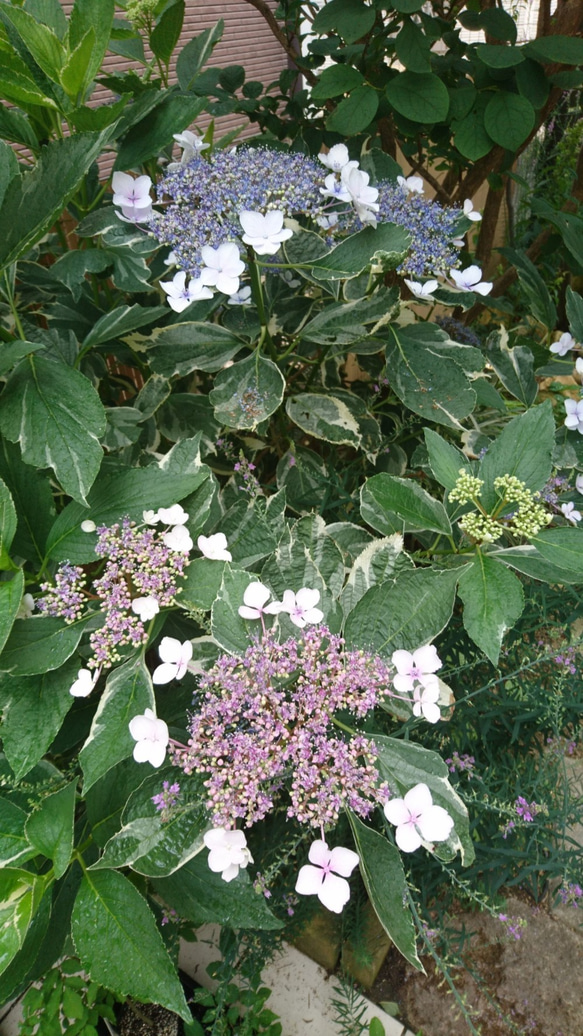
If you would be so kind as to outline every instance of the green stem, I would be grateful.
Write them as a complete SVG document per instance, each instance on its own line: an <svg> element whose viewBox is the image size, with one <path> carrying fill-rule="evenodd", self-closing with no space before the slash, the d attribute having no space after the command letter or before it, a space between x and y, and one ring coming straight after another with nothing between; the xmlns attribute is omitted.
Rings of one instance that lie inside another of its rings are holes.
<svg viewBox="0 0 583 1036"><path fill-rule="evenodd" d="M357 731L342 722L335 717L331 716L332 723L336 726L352 736L357 736Z"/></svg>
<svg viewBox="0 0 583 1036"><path fill-rule="evenodd" d="M17 332L22 340L26 338L14 299L13 289L8 275L8 271L5 271L4 276L6 291L6 295L12 314Z"/></svg>

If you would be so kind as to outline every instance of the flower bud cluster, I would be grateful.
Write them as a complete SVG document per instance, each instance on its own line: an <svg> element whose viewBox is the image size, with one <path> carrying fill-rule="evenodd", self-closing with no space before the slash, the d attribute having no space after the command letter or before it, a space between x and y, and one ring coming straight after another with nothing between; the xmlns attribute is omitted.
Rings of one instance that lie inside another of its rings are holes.
<svg viewBox="0 0 583 1036"><path fill-rule="evenodd" d="M459 468L459 476L453 488L449 493L449 500L456 501L463 505L471 501L475 497L479 497L482 488L484 484L483 480L470 474L465 468Z"/></svg>
<svg viewBox="0 0 583 1036"><path fill-rule="evenodd" d="M533 537L552 520L552 516L520 479L510 473L494 478L494 488L501 499L492 513L472 512L459 518L459 526L467 536L479 542L495 542L506 531L525 538ZM449 494L450 500L456 500L461 504L478 500L484 481L460 469L460 476ZM507 505L518 505L514 511L505 511Z"/></svg>
<svg viewBox="0 0 583 1036"><path fill-rule="evenodd" d="M517 534L528 538L534 536L552 520L552 516L543 505L536 501L533 493L527 489L526 485L516 477L508 474L494 479L494 488L503 497L505 502L518 504L518 509L506 518L502 517L506 527Z"/></svg>
<svg viewBox="0 0 583 1036"><path fill-rule="evenodd" d="M384 660L360 651L346 651L342 639L320 626L307 628L301 637L278 644L270 631L251 645L242 659L223 655L199 683L202 701L191 721L188 749L174 751L175 762L188 773L203 773L208 796L207 805L213 824L230 829L240 817L247 826L260 820L273 809L279 796L287 803L287 815L313 827L335 823L343 807L367 817L378 801L385 802L388 788L379 785L374 743L359 733L347 738L334 723L334 713L342 709L362 719L389 690L392 672Z"/></svg>
<svg viewBox="0 0 583 1036"><path fill-rule="evenodd" d="M60 566L55 575L55 583L43 582L40 589L46 594L45 598L40 598L36 603L38 611L46 615L56 616L64 618L66 623L70 624L81 618L85 601L85 596L83 589L86 583L86 578L82 568L66 562Z"/></svg>
<svg viewBox="0 0 583 1036"><path fill-rule="evenodd" d="M472 512L461 517L458 524L465 534L472 539L481 542L493 542L501 537L504 529L490 515L486 515L476 512Z"/></svg>

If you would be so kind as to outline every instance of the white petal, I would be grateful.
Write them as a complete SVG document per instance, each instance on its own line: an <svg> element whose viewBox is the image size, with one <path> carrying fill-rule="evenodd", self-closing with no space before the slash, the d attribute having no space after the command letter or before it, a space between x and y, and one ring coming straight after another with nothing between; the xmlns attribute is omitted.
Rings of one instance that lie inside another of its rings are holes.
<svg viewBox="0 0 583 1036"><path fill-rule="evenodd" d="M434 673L444 665L440 660L434 645L428 644L417 649L413 654L413 664L424 673Z"/></svg>
<svg viewBox="0 0 583 1036"><path fill-rule="evenodd" d="M206 832L203 837L204 845L210 850L212 850L223 847L225 843L224 837L226 833L226 829L222 827L214 828Z"/></svg>
<svg viewBox="0 0 583 1036"><path fill-rule="evenodd" d="M417 826L423 838L428 842L442 841L447 839L454 825L453 820L446 810L440 806L436 805L432 805L423 815L418 821Z"/></svg>
<svg viewBox="0 0 583 1036"><path fill-rule="evenodd" d="M393 798L384 803L384 812L386 817L389 822L397 826L407 823L410 817L410 812L405 803L403 798Z"/></svg>
<svg viewBox="0 0 583 1036"><path fill-rule="evenodd" d="M421 846L422 840L420 835L412 824L407 824L397 827L395 834L395 839L398 846L403 852L413 852Z"/></svg>
<svg viewBox="0 0 583 1036"><path fill-rule="evenodd" d="M145 740L140 740L136 742L133 751L133 757L136 762L140 763L149 762L150 754L151 743Z"/></svg>
<svg viewBox="0 0 583 1036"><path fill-rule="evenodd" d="M434 703L424 701L421 705L421 710L425 719L430 723L433 724L437 723L441 718L441 714L439 706Z"/></svg>
<svg viewBox="0 0 583 1036"><path fill-rule="evenodd" d="M322 885L324 873L321 868L308 865L303 865L299 872L295 887L295 891L302 895L319 895Z"/></svg>
<svg viewBox="0 0 583 1036"><path fill-rule="evenodd" d="M405 804L411 813L418 815L425 813L432 805L432 797L429 787L424 783L419 783L406 793L404 800Z"/></svg>
<svg viewBox="0 0 583 1036"><path fill-rule="evenodd" d="M396 668L399 674L404 675L408 674L414 663L414 659L413 654L403 649L399 649L394 651L391 657L391 662Z"/></svg>
<svg viewBox="0 0 583 1036"><path fill-rule="evenodd" d="M142 741L146 739L151 739L154 729L152 722L152 718L145 715L138 715L132 718L129 723L129 730L132 738L137 741Z"/></svg>
<svg viewBox="0 0 583 1036"><path fill-rule="evenodd" d="M315 608L320 599L320 591L316 589L311 589L304 587L297 592L296 597L297 604L304 610Z"/></svg>
<svg viewBox="0 0 583 1036"><path fill-rule="evenodd" d="M182 644L178 639L170 637L163 637L158 647L158 653L163 662L179 663L182 651Z"/></svg>
<svg viewBox="0 0 583 1036"><path fill-rule="evenodd" d="M350 896L350 886L346 880L333 874L327 874L318 894L319 901L329 910L336 913L341 913Z"/></svg>
<svg viewBox="0 0 583 1036"><path fill-rule="evenodd" d="M257 581L249 584L244 593L243 599L246 606L260 610L262 610L263 606L271 595L271 591L261 582Z"/></svg>
<svg viewBox="0 0 583 1036"><path fill-rule="evenodd" d="M266 233L266 217L261 213L257 211L244 210L239 215L239 221L246 235L259 238L264 237Z"/></svg>
<svg viewBox="0 0 583 1036"><path fill-rule="evenodd" d="M227 847L223 846L218 846L209 852L208 863L209 868L214 872L217 873L224 871L231 863L231 855Z"/></svg>
<svg viewBox="0 0 583 1036"><path fill-rule="evenodd" d="M351 849L339 846L333 849L330 856L330 866L334 872L346 878L350 876L355 867L359 864L360 860L359 855Z"/></svg>
<svg viewBox="0 0 583 1036"><path fill-rule="evenodd" d="M305 612L304 616L306 623L311 624L316 624L321 623L324 617L324 613L320 609L316 608L312 608Z"/></svg>
<svg viewBox="0 0 583 1036"><path fill-rule="evenodd" d="M224 869L221 876L224 881L229 882L233 880L238 876L239 868L239 864L232 863Z"/></svg>
<svg viewBox="0 0 583 1036"><path fill-rule="evenodd" d="M407 694L413 691L414 681L410 676L396 674L393 678L393 685L399 694Z"/></svg>
<svg viewBox="0 0 583 1036"><path fill-rule="evenodd" d="M261 612L256 609L243 605L238 607L238 614L242 617L247 620L256 620L260 618Z"/></svg>
<svg viewBox="0 0 583 1036"><path fill-rule="evenodd" d="M134 180L129 174L122 172L114 172L112 179L112 189L114 193L128 197L133 192Z"/></svg>
<svg viewBox="0 0 583 1036"><path fill-rule="evenodd" d="M178 667L176 663L164 663L155 668L152 677L152 682L156 685L163 685L168 683L175 679L177 675Z"/></svg>
<svg viewBox="0 0 583 1036"><path fill-rule="evenodd" d="M326 866L329 862L331 857L331 853L325 841L319 839L314 841L311 845L308 853L308 857L311 863L321 867Z"/></svg>
<svg viewBox="0 0 583 1036"><path fill-rule="evenodd" d="M150 744L148 760L153 767L158 768L163 764L166 756L166 744L159 741L157 741Z"/></svg>
<svg viewBox="0 0 583 1036"><path fill-rule="evenodd" d="M159 520L169 525L181 526L185 524L189 517L180 504L175 504L168 508L160 508L158 512Z"/></svg>

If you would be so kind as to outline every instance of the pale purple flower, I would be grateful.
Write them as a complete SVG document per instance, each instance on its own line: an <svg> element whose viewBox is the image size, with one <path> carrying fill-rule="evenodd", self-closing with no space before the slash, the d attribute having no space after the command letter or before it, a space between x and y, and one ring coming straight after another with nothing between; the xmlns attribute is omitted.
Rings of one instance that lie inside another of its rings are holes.
<svg viewBox="0 0 583 1036"><path fill-rule="evenodd" d="M567 502L560 505L561 510L565 518L571 523L575 525L582 519L581 512L575 509L575 506L573 502Z"/></svg>
<svg viewBox="0 0 583 1036"><path fill-rule="evenodd" d="M282 602L278 602L278 610L287 613L293 624L303 629L306 625L320 623L324 617L323 611L316 607L320 599L320 592L316 589L311 589L304 587L296 594L291 590L284 591Z"/></svg>
<svg viewBox="0 0 583 1036"><path fill-rule="evenodd" d="M583 358L579 357L576 360L575 364L575 368L576 372L577 373L581 376L583 376Z"/></svg>
<svg viewBox="0 0 583 1036"><path fill-rule="evenodd" d="M441 717L440 707L437 703L439 699L439 686L436 679L435 685L429 685L424 687L420 686L415 686L413 693L413 714L417 717L423 716L427 721L433 724L439 721Z"/></svg>
<svg viewBox="0 0 583 1036"><path fill-rule="evenodd" d="M349 161L349 153L345 144L337 144L332 146L326 154L322 153L318 155L319 161L334 172L340 172Z"/></svg>
<svg viewBox="0 0 583 1036"><path fill-rule="evenodd" d="M433 804L430 788L424 783L419 783L402 798L389 799L384 806L385 815L388 821L396 826L395 839L400 849L405 852L413 852L425 842L430 843L447 840L453 827L453 820L444 808Z"/></svg>
<svg viewBox="0 0 583 1036"><path fill-rule="evenodd" d="M160 281L160 285L168 297L168 302L173 311L181 313L193 302L214 297L212 291L207 287L201 277L195 278L190 278L187 285L186 281L187 275L184 271L178 271L170 282Z"/></svg>
<svg viewBox="0 0 583 1036"><path fill-rule="evenodd" d="M165 545L172 551L180 553L188 553L193 547L193 541L187 528L183 525L175 525L171 530L163 534L162 538Z"/></svg>
<svg viewBox="0 0 583 1036"><path fill-rule="evenodd" d="M246 868L248 864L254 861L247 846L244 832L240 830L228 830L222 827L218 827L206 832L203 839L205 846L209 849L208 864L211 871L221 874L224 881L229 882L236 878L240 868Z"/></svg>
<svg viewBox="0 0 583 1036"><path fill-rule="evenodd" d="M489 294L493 286L492 282L484 282L481 280L482 276L482 272L477 265L472 265L461 271L454 269L450 269L450 275L459 290L473 291L485 296Z"/></svg>
<svg viewBox="0 0 583 1036"><path fill-rule="evenodd" d="M564 421L565 426L570 430L577 430L579 434L583 434L583 399L576 401L575 399L567 398L564 403L567 416Z"/></svg>
<svg viewBox="0 0 583 1036"><path fill-rule="evenodd" d="M160 610L158 602L154 596L142 596L132 600L131 607L132 611L139 617L142 622L151 621Z"/></svg>
<svg viewBox="0 0 583 1036"><path fill-rule="evenodd" d="M220 291L230 297L239 291L239 279L246 265L241 260L238 246L233 242L225 242L217 248L207 245L201 247L201 255L204 266L200 275L203 284L214 286Z"/></svg>
<svg viewBox="0 0 583 1036"><path fill-rule="evenodd" d="M436 671L442 667L442 663L438 656L434 645L429 644L421 647L412 653L402 649L393 652L391 660L397 670L397 674L393 679L393 684L398 693L412 693L416 682L425 687L437 685Z"/></svg>
<svg viewBox="0 0 583 1036"><path fill-rule="evenodd" d="M198 536L197 547L206 558L211 560L226 561L232 561L232 556L230 552L227 548L227 539L224 533L219 532L207 537L203 535Z"/></svg>
<svg viewBox="0 0 583 1036"><path fill-rule="evenodd" d="M424 184L423 179L419 176L411 176L406 178L402 176L397 176L397 183L408 193L412 193L422 195L424 194Z"/></svg>
<svg viewBox="0 0 583 1036"><path fill-rule="evenodd" d="M167 746L169 742L169 734L167 724L162 720L157 718L154 712L147 707L144 714L133 717L129 724L130 734L136 742L133 752L133 757L135 761L140 763L148 761L154 767L160 767L165 760Z"/></svg>
<svg viewBox="0 0 583 1036"><path fill-rule="evenodd" d="M424 301L434 301L432 293L438 288L438 281L435 279L431 279L423 283L410 280L404 277L404 282L415 297Z"/></svg>
<svg viewBox="0 0 583 1036"><path fill-rule="evenodd" d="M239 215L239 220L244 232L242 236L243 242L253 248L257 255L273 255L278 252L283 242L291 237L293 233L291 229L283 227L284 213L279 210L270 210L264 215L257 211L242 211Z"/></svg>
<svg viewBox="0 0 583 1036"><path fill-rule="evenodd" d="M167 167L169 171L182 165L186 164L192 160L196 154L209 148L210 144L205 142L200 135L189 130L186 130L181 133L174 134L173 138L183 150L180 163L172 163Z"/></svg>
<svg viewBox="0 0 583 1036"><path fill-rule="evenodd" d="M147 221L152 215L152 204L150 196L150 190L152 186L152 179L146 175L139 176L135 179L127 173L115 172L112 179L113 199L113 204L121 207L123 216L118 217L129 222L136 222Z"/></svg>
<svg viewBox="0 0 583 1036"><path fill-rule="evenodd" d="M463 213L465 217L474 222L481 221L483 216L473 208L473 202L469 199L465 199L463 206Z"/></svg>
<svg viewBox="0 0 583 1036"><path fill-rule="evenodd" d="M575 484L577 492L583 496L583 474L577 475Z"/></svg>
<svg viewBox="0 0 583 1036"><path fill-rule="evenodd" d="M551 344L550 348L550 352L561 357L565 356L569 351L577 346L577 344L570 333L564 332L557 341Z"/></svg>
<svg viewBox="0 0 583 1036"><path fill-rule="evenodd" d="M193 654L193 646L190 640L181 643L177 638L163 637L159 645L158 652L163 664L159 665L154 671L152 678L153 683L157 685L167 684L173 680L180 680L186 673Z"/></svg>
<svg viewBox="0 0 583 1036"><path fill-rule="evenodd" d="M243 596L244 604L238 608L239 615L245 619L252 620L261 619L264 614L278 614L281 605L277 602L273 602L265 608L264 606L271 595L271 591L263 584L258 581L250 584L246 589Z"/></svg>
<svg viewBox="0 0 583 1036"><path fill-rule="evenodd" d="M329 197L336 201L345 202L351 202L351 197L350 193L342 181L338 179L333 172L324 179L325 187L320 189L320 193L325 197ZM320 217L316 220L321 225L327 225L327 217Z"/></svg>
<svg viewBox="0 0 583 1036"><path fill-rule="evenodd" d="M301 895L316 895L322 904L332 912L341 913L350 896L350 887L347 879L360 861L357 853L344 847L336 847L330 850L324 840L315 840L310 847L308 856L311 863L301 867L294 890Z"/></svg>
<svg viewBox="0 0 583 1036"><path fill-rule="evenodd" d="M78 677L71 686L68 692L75 697L88 697L91 693L96 683L99 676L99 671L92 672L88 669L83 668L78 671Z"/></svg>
<svg viewBox="0 0 583 1036"><path fill-rule="evenodd" d="M248 305L252 303L251 292L251 287L248 285L240 287L238 291L227 299L227 304L232 305Z"/></svg>

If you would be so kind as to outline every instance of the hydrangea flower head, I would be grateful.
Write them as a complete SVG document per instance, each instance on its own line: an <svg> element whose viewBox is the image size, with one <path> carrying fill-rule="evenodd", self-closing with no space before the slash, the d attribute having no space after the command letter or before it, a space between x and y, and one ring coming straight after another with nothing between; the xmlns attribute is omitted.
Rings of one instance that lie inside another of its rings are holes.
<svg viewBox="0 0 583 1036"><path fill-rule="evenodd" d="M336 913L341 913L350 896L350 887L347 879L360 861L358 854L348 848L338 847L330 850L324 840L315 840L310 847L308 855L310 863L301 867L294 890L301 895L315 895L326 908Z"/></svg>
<svg viewBox="0 0 583 1036"><path fill-rule="evenodd" d="M206 832L203 838L205 846L209 849L208 864L210 869L216 873L220 873L224 881L229 882L237 878L240 868L246 868L253 859L247 846L244 832L240 830L229 830L222 827L218 827Z"/></svg>
<svg viewBox="0 0 583 1036"><path fill-rule="evenodd" d="M384 806L385 815L391 824L396 825L395 839L400 849L405 852L413 852L421 846L424 841L430 843L447 840L453 827L453 820L444 808L433 804L430 788L424 783L419 783L402 797L389 799Z"/></svg>

